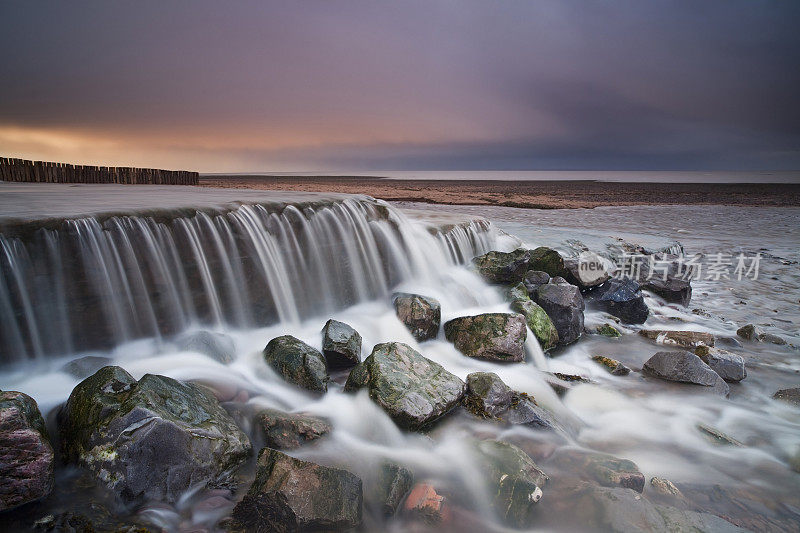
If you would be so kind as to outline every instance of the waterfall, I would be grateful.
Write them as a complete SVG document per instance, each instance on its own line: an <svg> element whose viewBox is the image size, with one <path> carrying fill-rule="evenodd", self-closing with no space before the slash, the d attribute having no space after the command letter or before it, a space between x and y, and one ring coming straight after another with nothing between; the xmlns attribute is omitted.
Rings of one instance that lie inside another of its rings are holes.
<svg viewBox="0 0 800 533"><path fill-rule="evenodd" d="M387 297L394 286L410 279L432 281L445 267L463 263L493 247L495 235L490 225L480 219L437 228L411 219L385 203L360 197L305 206L244 205L222 212L177 212L170 216L117 216L70 219L25 231L0 235L0 363L110 347L136 338L168 336L194 326L248 328L279 322L293 323L368 300Z"/></svg>

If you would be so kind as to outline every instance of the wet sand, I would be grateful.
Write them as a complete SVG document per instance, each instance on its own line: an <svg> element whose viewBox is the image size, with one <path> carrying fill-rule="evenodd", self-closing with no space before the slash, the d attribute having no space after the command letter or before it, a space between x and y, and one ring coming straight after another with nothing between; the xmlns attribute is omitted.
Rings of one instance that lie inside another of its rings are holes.
<svg viewBox="0 0 800 533"><path fill-rule="evenodd" d="M200 176L199 186L293 191L336 192L340 193L363 194L390 201L407 201L455 205L491 205L513 207L555 209L560 208L589 208L601 206L649 205L679 204L686 205L723 205L784 207L789 206L800 206L800 184L640 183L586 181L411 180L391 179L377 177L319 176L265 176L239 175L223 176Z"/></svg>

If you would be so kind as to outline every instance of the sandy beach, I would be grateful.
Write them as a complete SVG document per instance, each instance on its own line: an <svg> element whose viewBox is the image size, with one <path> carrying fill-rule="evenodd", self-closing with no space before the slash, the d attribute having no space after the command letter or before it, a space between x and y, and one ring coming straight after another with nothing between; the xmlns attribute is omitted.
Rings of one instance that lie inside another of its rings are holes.
<svg viewBox="0 0 800 533"><path fill-rule="evenodd" d="M800 205L800 184L759 184L679 183L632 183L588 181L411 180L389 179L377 177L323 176L264 176L242 175L218 176L201 176L199 186L210 187L329 192L364 194L390 201L409 201L455 205L492 205L512 207L553 209L558 208L589 208L604 206L679 204L688 205L727 205L783 207Z"/></svg>

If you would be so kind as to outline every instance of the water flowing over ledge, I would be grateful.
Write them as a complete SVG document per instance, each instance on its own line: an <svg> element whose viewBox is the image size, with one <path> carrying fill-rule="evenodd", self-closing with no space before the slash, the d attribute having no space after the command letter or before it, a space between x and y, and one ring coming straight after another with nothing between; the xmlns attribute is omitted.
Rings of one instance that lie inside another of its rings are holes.
<svg viewBox="0 0 800 533"><path fill-rule="evenodd" d="M486 221L462 217L421 221L410 220L402 212L366 196L269 193L250 191L218 191L176 187L139 187L133 195L114 186L95 188L55 186L35 190L37 200L48 204L45 210L31 204L33 188L4 185L0 229L0 347L3 362L110 347L136 338L168 335L196 326L251 328L277 322L293 323L368 300L387 296L392 287L409 279L433 280L444 267L465 262L495 246L496 233ZM45 214L37 219L28 214L33 210Z"/></svg>

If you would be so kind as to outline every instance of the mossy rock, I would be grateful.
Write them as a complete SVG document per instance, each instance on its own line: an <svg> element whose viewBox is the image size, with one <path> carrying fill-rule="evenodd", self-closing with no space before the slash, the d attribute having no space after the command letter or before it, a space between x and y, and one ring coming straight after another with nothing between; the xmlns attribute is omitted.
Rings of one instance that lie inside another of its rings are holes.
<svg viewBox="0 0 800 533"><path fill-rule="evenodd" d="M108 365L76 386L61 413L60 431L64 457L69 462L83 466L95 474L96 478L125 502L137 502L148 499L176 502L183 492L196 485L221 486L231 484L234 471L252 453L249 440L208 390L190 383L183 383L164 376L148 374L138 381L120 367Z"/></svg>
<svg viewBox="0 0 800 533"><path fill-rule="evenodd" d="M495 361L512 362L519 362L524 361L524 344L527 334L525 318L520 314L498 313L488 313L479 315L456 318L445 323L444 328L446 338L463 354L470 357Z"/></svg>
<svg viewBox="0 0 800 533"><path fill-rule="evenodd" d="M521 281L529 269L530 255L530 250L518 249L510 252L491 251L483 255L474 258L473 262L481 276L490 283L505 284L515 284Z"/></svg>
<svg viewBox="0 0 800 533"><path fill-rule="evenodd" d="M327 384L329 380L326 360L322 353L300 340L290 335L286 335L272 339L263 350L263 355L267 364L288 382L314 392L327 392Z"/></svg>
<svg viewBox="0 0 800 533"><path fill-rule="evenodd" d="M558 344L559 338L558 331L552 321L543 308L528 298L529 299L518 299L512 302L511 307L512 310L521 314L525 317L527 325L538 341L543 351L547 351L553 348Z"/></svg>
<svg viewBox="0 0 800 533"><path fill-rule="evenodd" d="M596 333L603 336L611 338L618 338L622 336L619 330L609 324L603 324L596 329Z"/></svg>
<svg viewBox="0 0 800 533"><path fill-rule="evenodd" d="M530 251L529 270L541 271L546 273L552 277L557 277L568 278L570 273L565 266L563 257L557 251L547 247L538 247Z"/></svg>

